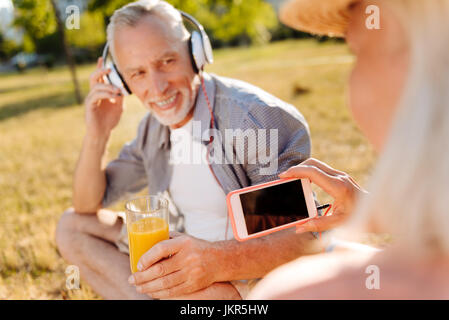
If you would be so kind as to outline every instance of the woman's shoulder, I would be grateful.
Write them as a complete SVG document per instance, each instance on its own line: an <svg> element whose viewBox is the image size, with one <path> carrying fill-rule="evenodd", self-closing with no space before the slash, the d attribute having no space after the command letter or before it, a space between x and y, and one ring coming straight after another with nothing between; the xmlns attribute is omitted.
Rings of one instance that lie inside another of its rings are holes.
<svg viewBox="0 0 449 320"><path fill-rule="evenodd" d="M260 281L251 294L249 298L258 299L327 299L323 295L322 288L326 296L331 299L336 299L343 294L342 289L350 283L355 284L358 282L357 277L361 281L366 275L365 270L370 265L369 262L374 256L375 252L354 252L347 251L343 252L338 252L326 253L310 256L301 257L276 269L268 274L264 279ZM351 269L351 276L344 275ZM335 290L329 286L336 286Z"/></svg>
<svg viewBox="0 0 449 320"><path fill-rule="evenodd" d="M428 264L420 264L405 260L399 257L395 258L390 255L386 258L383 252L379 253L357 252L337 252L328 254L324 254L300 258L276 269L258 284L249 297L253 299L449 299L449 275L443 268ZM439 272L434 271L437 269L444 270Z"/></svg>

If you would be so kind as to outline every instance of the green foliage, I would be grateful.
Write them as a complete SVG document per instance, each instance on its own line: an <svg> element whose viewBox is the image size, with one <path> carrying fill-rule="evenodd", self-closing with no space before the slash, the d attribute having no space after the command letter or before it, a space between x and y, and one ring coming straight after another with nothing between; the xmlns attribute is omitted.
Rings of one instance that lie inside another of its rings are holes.
<svg viewBox="0 0 449 320"><path fill-rule="evenodd" d="M14 2L16 10L16 16L14 24L25 31L23 49L28 52L49 53L59 57L63 54L63 50L58 32L55 14L50 0L17 0ZM100 12L92 12L86 11L81 15L80 24L80 29L65 30L68 43L73 47L82 48L86 51L88 56L96 56L97 50L105 42L105 30L104 15ZM64 22L66 17L65 12L61 12L61 18Z"/></svg>
<svg viewBox="0 0 449 320"><path fill-rule="evenodd" d="M236 40L240 43L264 43L269 41L271 37L270 29L277 27L277 21L275 13L271 6L267 3L261 0L221 0L217 1L209 1L211 10L207 10L204 6L199 8L198 17L204 16L204 24L210 31L211 36L215 39L225 43L235 42Z"/></svg>
<svg viewBox="0 0 449 320"><path fill-rule="evenodd" d="M86 11L81 15L80 24L80 28L76 29L66 30L66 34L68 42L72 45L76 47L93 49L104 44L106 35L105 28L104 17L101 12L92 12Z"/></svg>
<svg viewBox="0 0 449 320"><path fill-rule="evenodd" d="M215 46L234 44L239 44L262 43L269 41L271 37L271 31L278 27L276 15L273 8L267 3L262 0L167 0L175 7L192 15L202 23ZM100 12L104 15L106 22L114 11L127 3L132 2L128 0L91 0L89 10Z"/></svg>
<svg viewBox="0 0 449 320"><path fill-rule="evenodd" d="M282 26L278 21L274 10L271 5L263 0L167 0L175 7L192 15L203 24L215 48L232 45L245 45L265 43L273 39L275 40L298 36L298 34ZM29 51L36 51L40 53L51 53L58 57L63 53L58 36L56 21L50 0L15 0L16 16L15 25L23 28L25 32L24 39L24 50ZM88 60L97 55L100 51L106 39L106 26L115 10L132 1L128 0L88 0L88 9L81 14L80 29L65 30L68 43L82 53L83 57ZM62 20L66 17L62 12Z"/></svg>
<svg viewBox="0 0 449 320"><path fill-rule="evenodd" d="M14 23L15 25L23 28L27 36L35 44L49 35L56 32L57 28L56 21L50 0L15 0L14 4L16 12L16 17Z"/></svg>
<svg viewBox="0 0 449 320"><path fill-rule="evenodd" d="M15 12L15 18L14 25L24 30L24 39L23 48L25 52L50 53L57 56L62 54L62 48L58 34L56 20L50 0L14 0Z"/></svg>
<svg viewBox="0 0 449 320"><path fill-rule="evenodd" d="M112 15L115 10L125 5L130 2L134 2L130 0L91 0L89 3L89 11L97 11L101 12L104 16L108 18Z"/></svg>
<svg viewBox="0 0 449 320"><path fill-rule="evenodd" d="M0 33L0 61L2 60L6 60L10 58L20 51L20 46L12 40L5 38L1 32Z"/></svg>

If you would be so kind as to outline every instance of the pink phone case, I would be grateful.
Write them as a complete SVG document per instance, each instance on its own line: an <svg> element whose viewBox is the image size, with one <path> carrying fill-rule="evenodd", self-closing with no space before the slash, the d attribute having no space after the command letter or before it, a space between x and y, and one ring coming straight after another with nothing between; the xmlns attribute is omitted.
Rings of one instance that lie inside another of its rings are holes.
<svg viewBox="0 0 449 320"><path fill-rule="evenodd" d="M232 191L228 194L226 198L228 210L229 218L230 216L231 223L235 238L239 241L245 241L251 239L260 237L268 234L299 225L303 224L309 220L313 218L312 216L308 218L283 225L269 229L253 234L249 235L245 238L240 238L238 235L234 214L232 208L230 199L232 195L241 193L255 189L258 189L262 187L265 187L283 182L291 181L296 180L301 180L296 178L289 178L287 179L281 179L244 188Z"/></svg>

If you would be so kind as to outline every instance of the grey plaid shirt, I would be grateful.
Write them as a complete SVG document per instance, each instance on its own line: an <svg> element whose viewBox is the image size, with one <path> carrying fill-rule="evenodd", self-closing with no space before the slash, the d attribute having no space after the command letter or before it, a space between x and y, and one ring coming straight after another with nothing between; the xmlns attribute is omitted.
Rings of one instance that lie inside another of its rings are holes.
<svg viewBox="0 0 449 320"><path fill-rule="evenodd" d="M226 194L233 190L277 179L280 172L307 159L311 152L310 133L305 119L295 107L286 103L262 90L245 82L204 73L206 92L213 110L215 123L213 133L214 139L211 145L211 168L219 183ZM156 194L167 190L171 181L172 167L170 160L170 131L168 127L160 124L149 112L139 124L137 138L123 146L118 158L109 163L106 169L107 185L103 200L103 206L106 207L137 192L148 186L149 194ZM201 134L194 135L194 139L200 139L204 144L208 145L210 135L202 132L210 128L211 115L203 92L200 88L196 102L193 119L194 123L202 128ZM233 143L249 132L257 133L256 140L246 139L241 149ZM270 155L269 162L261 163L258 159L262 155ZM235 139L224 139L230 131L235 135ZM258 133L262 133L271 137L266 139Z"/></svg>

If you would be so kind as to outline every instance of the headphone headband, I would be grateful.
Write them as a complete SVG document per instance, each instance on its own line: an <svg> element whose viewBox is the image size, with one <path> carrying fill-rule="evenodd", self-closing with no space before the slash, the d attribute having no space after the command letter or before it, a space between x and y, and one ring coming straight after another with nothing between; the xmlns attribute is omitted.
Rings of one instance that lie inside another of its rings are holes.
<svg viewBox="0 0 449 320"><path fill-rule="evenodd" d="M202 44L203 49L205 54L206 62L210 64L213 63L213 58L212 49L209 38L206 33L204 27L192 16L180 10L178 10L182 17L189 21L194 25L195 25L199 32L201 36Z"/></svg>

